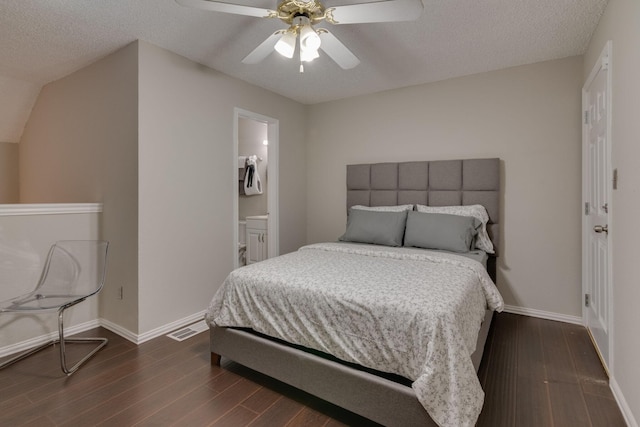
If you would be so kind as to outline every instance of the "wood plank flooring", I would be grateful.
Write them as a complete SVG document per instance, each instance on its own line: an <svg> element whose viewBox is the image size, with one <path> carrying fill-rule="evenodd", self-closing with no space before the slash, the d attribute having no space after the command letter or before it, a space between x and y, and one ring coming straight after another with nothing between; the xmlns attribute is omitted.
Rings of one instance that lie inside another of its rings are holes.
<svg viewBox="0 0 640 427"><path fill-rule="evenodd" d="M171 426L328 426L376 426L372 422L231 362L223 361L222 368L209 365L208 333L204 332L182 342L160 337L138 346L102 328L78 335L100 335L110 338L109 345L72 376L67 378L60 370L56 349L50 348L0 372L0 426ZM624 420L608 386L607 379L584 327L510 314L498 314L494 320L478 376L486 393L485 404L477 426L533 426L575 427L624 426ZM69 348L70 362L87 348L76 345Z"/></svg>
<svg viewBox="0 0 640 427"><path fill-rule="evenodd" d="M511 426L561 427L570 426L614 427L627 425L608 385L608 378L600 362L586 330L581 326L504 313L495 316L478 375L485 392L485 403L477 425L490 427Z"/></svg>

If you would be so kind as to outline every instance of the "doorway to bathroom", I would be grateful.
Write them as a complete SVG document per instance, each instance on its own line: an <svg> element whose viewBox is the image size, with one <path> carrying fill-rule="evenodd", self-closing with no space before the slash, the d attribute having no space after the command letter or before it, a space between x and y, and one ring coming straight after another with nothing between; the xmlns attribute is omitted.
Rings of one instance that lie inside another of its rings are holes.
<svg viewBox="0 0 640 427"><path fill-rule="evenodd" d="M253 112L238 108L234 109L234 202L233 246L234 260L234 268L279 255L278 226L278 163L279 129L278 120Z"/></svg>

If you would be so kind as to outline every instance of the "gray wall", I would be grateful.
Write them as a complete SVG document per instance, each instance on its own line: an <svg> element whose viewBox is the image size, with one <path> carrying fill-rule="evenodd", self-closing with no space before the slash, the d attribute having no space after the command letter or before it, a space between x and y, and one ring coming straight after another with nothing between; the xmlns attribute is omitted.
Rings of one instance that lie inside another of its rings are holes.
<svg viewBox="0 0 640 427"><path fill-rule="evenodd" d="M138 224L138 188L137 161L138 105L137 42L70 75L43 87L28 121L20 145L20 197L22 203L57 203L104 202L101 236L111 242L107 279L100 297L100 316L133 332L138 328L137 305L138 248L137 244ZM118 289L123 286L125 299L117 299Z"/></svg>
<svg viewBox="0 0 640 427"><path fill-rule="evenodd" d="M610 239L613 249L613 323L614 345L612 349L612 386L622 392L636 423L640 420L640 370L637 365L640 358L640 337L637 326L640 322L640 311L637 306L640 299L640 289L636 267L640 237L640 228L638 224L638 213L640 209L640 170L639 166L640 152L640 3L636 0L610 0L607 8L592 39L584 61L584 82L589 75L607 40L613 41L612 65L612 165L619 170L619 189L612 192L612 218Z"/></svg>
<svg viewBox="0 0 640 427"><path fill-rule="evenodd" d="M204 310L209 300L233 267L232 214L233 169L238 163L233 157L233 111L238 107L278 119L280 123L280 221L288 226L279 228L281 253L294 250L305 242L305 167L305 108L293 101L235 79L144 42L136 42L102 60L44 87L27 125L20 147L20 181L21 201L27 203L104 201L102 236L112 242L108 281L100 300L100 317L139 335ZM116 299L120 285L124 290L124 300Z"/></svg>
<svg viewBox="0 0 640 427"><path fill-rule="evenodd" d="M498 286L507 304L564 315L581 316L580 224L581 182L581 126L580 122L582 57L540 63L311 106L309 113L307 166L308 170L308 241L313 242L337 239L344 230L346 217L345 202L345 165L352 163L494 157L502 158L503 193L501 243L502 254L498 261Z"/></svg>
<svg viewBox="0 0 640 427"><path fill-rule="evenodd" d="M143 333L206 308L210 299L233 267L232 249L238 246L233 240L233 192L238 190L233 178L233 169L237 167L237 159L233 157L234 108L238 107L279 120L280 184L279 192L280 230L280 248L282 253L293 251L305 242L305 180L299 178L305 175L305 108L298 103L207 68L155 46L140 41L139 203L139 252L140 332Z"/></svg>
<svg viewBox="0 0 640 427"><path fill-rule="evenodd" d="M19 176L18 172L19 156L19 146L15 143L0 142L0 204L4 204L19 203Z"/></svg>

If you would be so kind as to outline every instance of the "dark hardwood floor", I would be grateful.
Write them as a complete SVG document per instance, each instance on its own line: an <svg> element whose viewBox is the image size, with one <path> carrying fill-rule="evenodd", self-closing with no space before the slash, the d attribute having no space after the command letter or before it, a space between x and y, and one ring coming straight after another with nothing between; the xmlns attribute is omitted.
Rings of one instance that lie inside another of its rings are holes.
<svg viewBox="0 0 640 427"><path fill-rule="evenodd" d="M137 346L102 328L79 335L101 335L110 338L110 344L72 376L67 378L59 369L57 353L51 348L0 372L0 426L83 426L87 425L122 426L305 426L376 425L364 419L236 364L224 361L221 368L209 365L208 333L202 333L180 343L163 336ZM477 426L556 426L625 426L624 420L607 384L607 378L584 328L574 325L509 314L498 314L494 321L478 376L486 393L484 408ZM77 345L70 349L71 359L83 348Z"/></svg>

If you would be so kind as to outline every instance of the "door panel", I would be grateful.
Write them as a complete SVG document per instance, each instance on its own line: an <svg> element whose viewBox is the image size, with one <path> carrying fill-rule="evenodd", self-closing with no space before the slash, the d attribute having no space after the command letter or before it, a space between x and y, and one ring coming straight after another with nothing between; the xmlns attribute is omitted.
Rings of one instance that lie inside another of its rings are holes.
<svg viewBox="0 0 640 427"><path fill-rule="evenodd" d="M610 149L610 114L608 102L610 89L609 62L609 50L605 49L584 89L583 100L585 107L585 121L583 129L583 150L585 173L583 181L585 209L585 218L583 230L583 242L585 246L583 264L583 285L585 292L585 322L604 364L607 369L610 358L610 325L611 281L609 268L611 260L609 229L611 228L610 214L611 206L609 190L611 184Z"/></svg>

